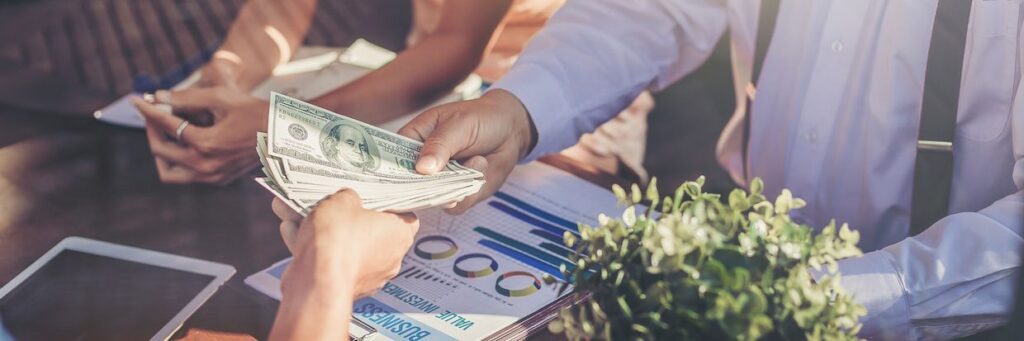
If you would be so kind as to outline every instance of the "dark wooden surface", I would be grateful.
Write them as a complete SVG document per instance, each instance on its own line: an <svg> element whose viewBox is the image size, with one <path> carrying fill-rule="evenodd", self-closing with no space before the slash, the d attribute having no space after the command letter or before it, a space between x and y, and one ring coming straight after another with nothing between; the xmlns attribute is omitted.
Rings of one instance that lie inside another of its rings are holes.
<svg viewBox="0 0 1024 341"><path fill-rule="evenodd" d="M166 186L158 182L145 138L141 132L86 123L60 123L12 119L17 115L0 114L0 135L15 133L23 136L13 141L5 141L0 149L0 250L0 283L5 283L62 239L69 236L81 236L229 264L239 271L186 325L186 329L194 328L264 337L269 330L276 308L275 301L247 287L242 281L245 277L289 255L280 238L276 218L269 209L270 195L250 181L239 181L224 187L198 186Z"/></svg>

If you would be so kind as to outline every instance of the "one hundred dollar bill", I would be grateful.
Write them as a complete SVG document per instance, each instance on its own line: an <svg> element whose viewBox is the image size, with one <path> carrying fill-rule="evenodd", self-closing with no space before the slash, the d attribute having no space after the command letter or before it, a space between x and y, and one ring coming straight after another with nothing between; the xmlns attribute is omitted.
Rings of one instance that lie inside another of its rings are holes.
<svg viewBox="0 0 1024 341"><path fill-rule="evenodd" d="M257 178L257 182L280 198L291 208L304 215L308 214L322 198L343 189L354 190L361 196L363 208L385 211L404 212L450 204L478 192L484 183L483 174L476 170L464 167L453 161L448 163L443 171L433 175L421 175L413 169L422 149L421 143L273 92L268 120L268 133L257 133L257 150L266 178Z"/></svg>
<svg viewBox="0 0 1024 341"><path fill-rule="evenodd" d="M433 175L423 175L416 172L415 165L422 148L422 143L340 115L278 93L273 93L271 97L270 117L268 121L268 151L270 156L302 161L306 163L356 176L363 182L397 183L482 178L482 173L450 161L443 170Z"/></svg>

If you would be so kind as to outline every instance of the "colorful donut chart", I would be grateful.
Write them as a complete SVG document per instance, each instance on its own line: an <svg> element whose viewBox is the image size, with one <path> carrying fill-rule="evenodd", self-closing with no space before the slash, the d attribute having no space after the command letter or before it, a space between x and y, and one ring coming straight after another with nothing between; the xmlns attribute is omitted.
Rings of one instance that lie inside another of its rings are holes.
<svg viewBox="0 0 1024 341"><path fill-rule="evenodd" d="M417 241L413 249L415 254L421 258L429 260L436 260L448 258L456 254L458 250L458 246L452 239L442 236L432 235L430 236L426 236ZM449 245L449 248L443 251L437 252L429 252L421 249L421 244L432 241L441 242Z"/></svg>
<svg viewBox="0 0 1024 341"><path fill-rule="evenodd" d="M498 264L495 259L488 255L479 253L474 253L461 256L457 258L453 265L453 269L454 273L462 277L469 278L480 278L494 273L498 268ZM467 270L459 267L461 262L476 258L488 259L490 263L488 266L478 270Z"/></svg>
<svg viewBox="0 0 1024 341"><path fill-rule="evenodd" d="M519 297L528 296L537 292L541 287L541 282L537 277L530 273L523 271L513 271L504 273L498 277L495 283L495 290L500 294L507 297ZM501 285L503 280L518 276L529 277L533 279L533 283L525 288L513 289L506 288Z"/></svg>

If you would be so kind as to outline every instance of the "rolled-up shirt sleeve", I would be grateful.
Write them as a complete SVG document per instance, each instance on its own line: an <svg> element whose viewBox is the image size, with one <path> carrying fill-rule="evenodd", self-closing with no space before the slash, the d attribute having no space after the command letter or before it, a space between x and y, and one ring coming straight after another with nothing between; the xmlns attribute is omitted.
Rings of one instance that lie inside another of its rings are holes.
<svg viewBox="0 0 1024 341"><path fill-rule="evenodd" d="M1005 323L1013 309L1024 244L1024 140L1024 116L1015 112L1011 117L1014 162L1013 179L1018 191L1005 197L978 211L952 214L940 220L920 234L861 257L839 261L840 282L843 288L868 309L868 315L863 318L862 336L886 340L946 339L973 334Z"/></svg>
<svg viewBox="0 0 1024 341"><path fill-rule="evenodd" d="M530 161L548 153L559 151L576 143L581 135L592 131L623 109L644 89L661 89L694 69L706 60L726 27L727 11L724 0L569 0L531 41L510 71L491 88L509 91L519 99L528 111L538 133L536 146L523 161Z"/></svg>
<svg viewBox="0 0 1024 341"><path fill-rule="evenodd" d="M947 216L920 234L861 257L839 261L842 287L868 309L868 315L862 319L864 326L862 336L886 340L907 339L945 339L976 333L1004 323L1013 306L1021 248L1024 244L1021 234L1024 218L1024 192L1019 192L1000 200L979 212L965 212Z"/></svg>

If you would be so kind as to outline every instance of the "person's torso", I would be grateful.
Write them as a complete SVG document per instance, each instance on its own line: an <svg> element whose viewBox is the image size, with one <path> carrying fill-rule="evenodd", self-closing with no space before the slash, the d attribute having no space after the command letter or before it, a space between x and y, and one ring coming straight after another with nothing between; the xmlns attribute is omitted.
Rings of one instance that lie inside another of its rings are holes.
<svg viewBox="0 0 1024 341"><path fill-rule="evenodd" d="M880 248L907 237L917 137L925 69L936 1L905 0L883 1L804 1L782 1L777 27L764 64L752 110L748 159L751 175L764 178L769 197L787 187L810 204L797 212L797 218L814 226L824 226L832 217L861 231L861 247L867 251ZM1020 80L1021 50L1021 8L1019 0L974 1L968 33L955 142L954 175L949 213L979 210L1017 190L1012 177L1015 160L1012 149L1010 115L1024 115L1024 108L1014 107Z"/></svg>

